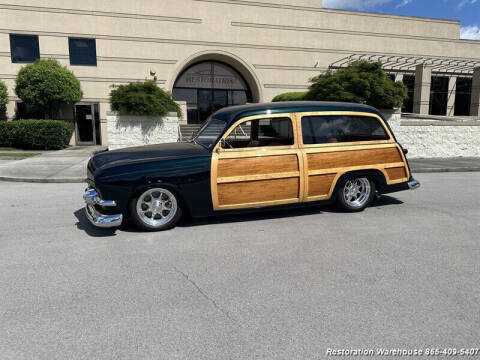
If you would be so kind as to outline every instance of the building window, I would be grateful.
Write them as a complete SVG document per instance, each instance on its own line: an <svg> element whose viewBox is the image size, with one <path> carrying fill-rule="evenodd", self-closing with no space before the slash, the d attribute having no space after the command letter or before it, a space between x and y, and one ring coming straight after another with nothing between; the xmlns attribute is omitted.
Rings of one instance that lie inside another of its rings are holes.
<svg viewBox="0 0 480 360"><path fill-rule="evenodd" d="M322 144L331 143L354 142L365 141L388 140L390 139L384 128L376 118L359 116L343 116L307 116L302 118L302 126L303 140L304 144Z"/></svg>
<svg viewBox="0 0 480 360"><path fill-rule="evenodd" d="M449 94L449 77L435 77L431 78L430 104L429 115L436 115L445 116L447 112L447 106Z"/></svg>
<svg viewBox="0 0 480 360"><path fill-rule="evenodd" d="M45 111L39 107L35 105L29 104L22 102L17 102L16 105L16 110L15 119L44 119L45 117Z"/></svg>
<svg viewBox="0 0 480 360"><path fill-rule="evenodd" d="M10 34L11 59L13 63L30 63L40 58L39 45L39 41L38 36L34 35L20 35Z"/></svg>
<svg viewBox="0 0 480 360"><path fill-rule="evenodd" d="M403 80L404 85L407 87L407 91L408 97L404 101L403 107L402 108L402 112L405 113L413 113L414 96L415 82L415 76L413 75L404 75Z"/></svg>
<svg viewBox="0 0 480 360"><path fill-rule="evenodd" d="M79 38L69 38L70 65L89 66L97 66L96 45L95 39Z"/></svg>
<svg viewBox="0 0 480 360"><path fill-rule="evenodd" d="M456 86L455 103L454 116L469 116L470 114L471 103L472 85L472 78L457 78Z"/></svg>

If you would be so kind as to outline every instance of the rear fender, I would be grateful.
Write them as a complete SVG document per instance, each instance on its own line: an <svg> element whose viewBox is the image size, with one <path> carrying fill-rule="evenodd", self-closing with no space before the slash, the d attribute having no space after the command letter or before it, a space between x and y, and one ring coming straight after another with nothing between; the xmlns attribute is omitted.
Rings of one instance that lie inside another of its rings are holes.
<svg viewBox="0 0 480 360"><path fill-rule="evenodd" d="M384 174L380 170L376 169L364 169L366 170L351 171L344 174L340 177L336 183L334 191L332 194L332 200L336 198L338 190L342 188L348 180L361 177L366 177L375 183L375 187L377 191L381 192L382 190L386 188L387 184Z"/></svg>

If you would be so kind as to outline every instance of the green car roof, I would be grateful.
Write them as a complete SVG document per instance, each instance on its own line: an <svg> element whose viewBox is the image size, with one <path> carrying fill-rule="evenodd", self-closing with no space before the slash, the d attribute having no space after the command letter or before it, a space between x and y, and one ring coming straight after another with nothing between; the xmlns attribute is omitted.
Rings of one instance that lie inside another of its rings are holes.
<svg viewBox="0 0 480 360"><path fill-rule="evenodd" d="M239 119L250 116L275 114L282 113L303 112L326 111L341 111L364 112L375 114L383 118L382 114L376 109L367 105L352 103L330 102L300 101L295 102L280 102L235 106L221 109L213 115L214 118L226 121L231 124Z"/></svg>

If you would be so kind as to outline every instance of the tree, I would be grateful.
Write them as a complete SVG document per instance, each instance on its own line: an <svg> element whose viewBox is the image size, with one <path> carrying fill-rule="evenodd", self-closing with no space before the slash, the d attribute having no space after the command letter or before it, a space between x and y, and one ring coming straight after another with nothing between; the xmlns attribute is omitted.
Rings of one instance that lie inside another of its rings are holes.
<svg viewBox="0 0 480 360"><path fill-rule="evenodd" d="M83 96L80 83L76 77L72 72L55 60L40 59L22 68L17 75L15 91L18 97L26 103L35 105L41 108L49 118L55 119L58 113L60 106L64 104L72 104L81 100Z"/></svg>
<svg viewBox="0 0 480 360"><path fill-rule="evenodd" d="M401 82L393 82L384 71L380 62L376 62L358 61L350 64L347 68L340 69L334 72L330 70L312 79L310 89L305 98L307 100L336 101L345 102L364 103L382 109L389 109L402 106L404 101L408 95L406 86Z"/></svg>
<svg viewBox="0 0 480 360"><path fill-rule="evenodd" d="M293 101L303 101L307 93L306 91L304 92L289 92L280 94L276 96L272 99L272 102L276 102Z"/></svg>
<svg viewBox="0 0 480 360"><path fill-rule="evenodd" d="M0 120L5 120L6 118L6 107L8 103L8 92L7 87L4 82L0 81Z"/></svg>
<svg viewBox="0 0 480 360"><path fill-rule="evenodd" d="M176 112L179 117L181 117L181 111L179 106L173 99L171 94L159 88L154 81L150 81L131 83L124 85L120 85L110 92L110 97L111 109L118 112L122 115L136 115L152 117L161 117L167 115L168 112Z"/></svg>

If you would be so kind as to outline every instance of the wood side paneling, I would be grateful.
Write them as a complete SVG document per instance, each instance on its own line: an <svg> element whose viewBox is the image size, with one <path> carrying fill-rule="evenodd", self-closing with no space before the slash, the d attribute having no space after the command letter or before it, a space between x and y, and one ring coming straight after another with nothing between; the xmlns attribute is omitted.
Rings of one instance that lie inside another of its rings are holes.
<svg viewBox="0 0 480 360"><path fill-rule="evenodd" d="M407 178L407 173L406 175L405 167L397 167L399 168L394 168L386 169L388 176L391 181L396 180Z"/></svg>
<svg viewBox="0 0 480 360"><path fill-rule="evenodd" d="M332 168L341 168L359 166L365 166L379 164L397 163L403 161L401 156L397 148L389 147L391 148L352 151L313 153L307 154L308 164L308 169L311 170L327 169Z"/></svg>
<svg viewBox="0 0 480 360"><path fill-rule="evenodd" d="M267 180L233 183L218 184L218 198L220 206L225 205L245 204L252 203L273 201L299 198L299 178L288 178L284 179Z"/></svg>
<svg viewBox="0 0 480 360"><path fill-rule="evenodd" d="M246 158L224 159L219 159L218 171L217 176L220 178L227 177L266 174L292 172L299 171L299 167L297 155L293 154L287 155L269 156Z"/></svg>
<svg viewBox="0 0 480 360"><path fill-rule="evenodd" d="M336 176L336 174L328 174L324 175L310 176L308 180L309 181L308 190L308 197L317 196L328 195L331 187Z"/></svg>

